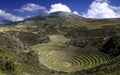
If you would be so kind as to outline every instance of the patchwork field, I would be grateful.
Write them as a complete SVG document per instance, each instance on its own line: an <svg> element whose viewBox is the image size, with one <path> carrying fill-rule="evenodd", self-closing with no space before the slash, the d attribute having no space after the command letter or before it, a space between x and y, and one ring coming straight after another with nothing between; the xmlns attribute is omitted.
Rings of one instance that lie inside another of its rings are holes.
<svg viewBox="0 0 120 75"><path fill-rule="evenodd" d="M51 35L49 36L51 41L51 42L43 44L38 44L40 45L33 46L33 49L38 51L39 55L39 61L44 65L50 69L57 70L57 71L70 72L74 72L78 71L83 70L97 66L104 63L106 63L111 59L106 55L105 55L102 53L96 51L90 50L81 50L75 47L69 46L71 47L64 47L64 43L69 40L70 39L68 39L65 37L61 35Z"/></svg>

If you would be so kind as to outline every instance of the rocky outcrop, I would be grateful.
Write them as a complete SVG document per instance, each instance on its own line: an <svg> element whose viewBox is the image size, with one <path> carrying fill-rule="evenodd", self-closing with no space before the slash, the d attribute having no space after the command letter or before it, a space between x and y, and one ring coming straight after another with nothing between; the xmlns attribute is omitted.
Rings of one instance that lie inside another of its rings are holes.
<svg viewBox="0 0 120 75"><path fill-rule="evenodd" d="M108 54L112 56L116 56L120 55L120 35L114 35L116 36L112 36L104 45L102 50L101 51Z"/></svg>
<svg viewBox="0 0 120 75"><path fill-rule="evenodd" d="M15 35L5 34L2 36L5 37L8 41L9 39L11 43L12 43L14 48L18 50L30 50L30 47L29 47L22 42L19 38L19 37Z"/></svg>

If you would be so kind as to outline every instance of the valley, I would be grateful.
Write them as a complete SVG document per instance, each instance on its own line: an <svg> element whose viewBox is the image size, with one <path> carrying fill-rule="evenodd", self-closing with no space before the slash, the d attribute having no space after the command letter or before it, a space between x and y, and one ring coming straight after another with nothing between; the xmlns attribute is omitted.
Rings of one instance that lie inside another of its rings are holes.
<svg viewBox="0 0 120 75"><path fill-rule="evenodd" d="M119 66L120 50L120 20L119 18L111 19L88 19L71 13L65 12L53 12L55 13L47 14L41 14L35 17L29 18L22 21L10 23L5 25L5 26L0 27L0 75L116 75L120 73L119 69L120 65Z"/></svg>

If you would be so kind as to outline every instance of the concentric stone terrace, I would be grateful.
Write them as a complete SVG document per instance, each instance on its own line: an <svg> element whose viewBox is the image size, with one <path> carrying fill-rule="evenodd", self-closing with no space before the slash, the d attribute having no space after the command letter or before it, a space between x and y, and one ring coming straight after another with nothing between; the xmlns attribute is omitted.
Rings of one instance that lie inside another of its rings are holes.
<svg viewBox="0 0 120 75"><path fill-rule="evenodd" d="M82 50L78 48L71 46L73 47L69 46L71 47L64 47L64 43L70 39L67 39L66 37L59 35L51 35L53 36L49 36L51 40L51 42L47 43L34 46L33 49L37 50L40 56L39 57L39 61L44 65L50 69L57 70L57 71L70 72L74 72L83 70L97 66L101 64L106 63L109 61L110 57L109 57L106 55L98 51L92 50Z"/></svg>
<svg viewBox="0 0 120 75"><path fill-rule="evenodd" d="M84 53L79 53L69 52L65 52L61 51L60 53L59 51L54 53L53 53L43 57L42 58L41 62L49 68L52 69L60 71L69 72L73 72L82 70L94 67L107 62L108 60L109 62L109 57L108 57L104 55L99 53L100 54L94 53L88 53L90 54Z"/></svg>

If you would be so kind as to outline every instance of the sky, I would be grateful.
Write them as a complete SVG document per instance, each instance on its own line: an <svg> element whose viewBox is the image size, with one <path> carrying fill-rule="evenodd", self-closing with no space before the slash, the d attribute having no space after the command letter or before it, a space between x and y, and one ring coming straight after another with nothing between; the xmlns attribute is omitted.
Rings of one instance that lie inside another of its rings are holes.
<svg viewBox="0 0 120 75"><path fill-rule="evenodd" d="M61 11L68 12L87 18L94 18L98 19L105 18L120 18L120 0L0 0L0 21L3 20L9 20L14 22L16 21L20 21L25 19L26 18L32 17L40 14L43 13L49 14L54 12Z"/></svg>

